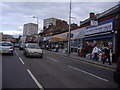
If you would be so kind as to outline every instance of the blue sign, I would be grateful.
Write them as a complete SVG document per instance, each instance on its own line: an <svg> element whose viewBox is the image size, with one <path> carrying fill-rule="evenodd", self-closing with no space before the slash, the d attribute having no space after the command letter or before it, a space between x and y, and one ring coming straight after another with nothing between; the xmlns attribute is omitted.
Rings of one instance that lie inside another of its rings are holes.
<svg viewBox="0 0 120 90"><path fill-rule="evenodd" d="M103 25L100 25L96 27L87 29L85 33L85 35L87 35L99 33L103 32L112 31L113 29L113 23L111 22Z"/></svg>

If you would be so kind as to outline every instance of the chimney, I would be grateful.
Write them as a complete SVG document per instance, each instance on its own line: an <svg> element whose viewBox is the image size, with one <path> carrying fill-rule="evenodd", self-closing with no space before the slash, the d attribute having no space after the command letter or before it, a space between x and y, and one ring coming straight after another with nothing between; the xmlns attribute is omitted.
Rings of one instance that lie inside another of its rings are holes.
<svg viewBox="0 0 120 90"><path fill-rule="evenodd" d="M90 11L89 18L92 20L96 19L95 18L95 13L91 12Z"/></svg>

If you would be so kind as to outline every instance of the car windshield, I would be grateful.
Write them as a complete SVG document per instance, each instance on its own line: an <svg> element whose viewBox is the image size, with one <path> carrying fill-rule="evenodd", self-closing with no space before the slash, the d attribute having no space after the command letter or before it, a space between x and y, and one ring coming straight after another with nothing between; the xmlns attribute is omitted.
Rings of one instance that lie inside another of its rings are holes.
<svg viewBox="0 0 120 90"><path fill-rule="evenodd" d="M12 46L12 43L0 43L0 46Z"/></svg>
<svg viewBox="0 0 120 90"><path fill-rule="evenodd" d="M27 48L32 48L39 49L41 48L37 45L28 45Z"/></svg>

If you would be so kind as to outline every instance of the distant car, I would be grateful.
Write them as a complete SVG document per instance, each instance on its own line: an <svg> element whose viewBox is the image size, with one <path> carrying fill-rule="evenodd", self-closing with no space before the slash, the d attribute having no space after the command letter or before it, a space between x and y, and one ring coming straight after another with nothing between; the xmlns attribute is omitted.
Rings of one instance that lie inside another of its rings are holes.
<svg viewBox="0 0 120 90"><path fill-rule="evenodd" d="M1 42L0 43L0 53L3 54L9 54L13 55L14 47L14 46L11 42L3 41Z"/></svg>
<svg viewBox="0 0 120 90"><path fill-rule="evenodd" d="M25 47L25 43L20 43L19 46L19 50L23 50Z"/></svg>
<svg viewBox="0 0 120 90"><path fill-rule="evenodd" d="M25 47L24 52L23 52L25 56L30 56L41 57L42 59L43 55L43 52L41 48L40 48L38 44L33 43L29 43L25 45Z"/></svg>
<svg viewBox="0 0 120 90"><path fill-rule="evenodd" d="M116 71L114 73L114 80L118 85L120 89L120 56L117 62Z"/></svg>

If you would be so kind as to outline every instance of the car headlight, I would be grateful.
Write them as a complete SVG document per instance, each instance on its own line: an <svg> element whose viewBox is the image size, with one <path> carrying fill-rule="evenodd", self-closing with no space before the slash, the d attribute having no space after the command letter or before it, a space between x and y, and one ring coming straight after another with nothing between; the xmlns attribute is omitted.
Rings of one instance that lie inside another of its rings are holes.
<svg viewBox="0 0 120 90"><path fill-rule="evenodd" d="M30 53L32 53L32 51L27 51Z"/></svg>
<svg viewBox="0 0 120 90"><path fill-rule="evenodd" d="M29 53L31 53L33 52L29 50L25 50Z"/></svg>
<svg viewBox="0 0 120 90"><path fill-rule="evenodd" d="M43 53L42 49L41 51L40 49L39 53Z"/></svg>

